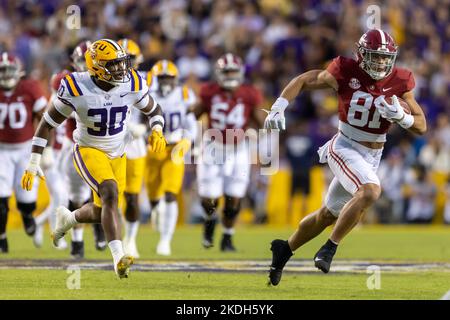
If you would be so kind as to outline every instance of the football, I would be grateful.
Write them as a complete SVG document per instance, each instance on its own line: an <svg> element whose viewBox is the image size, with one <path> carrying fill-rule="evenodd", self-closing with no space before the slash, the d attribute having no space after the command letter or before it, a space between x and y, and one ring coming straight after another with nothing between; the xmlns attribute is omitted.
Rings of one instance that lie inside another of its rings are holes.
<svg viewBox="0 0 450 320"><path fill-rule="evenodd" d="M400 104L403 108L406 114L411 114L411 110L409 106L406 101L402 99L399 97L397 97ZM393 103L392 98L393 97L386 97L385 100L387 103L391 104Z"/></svg>

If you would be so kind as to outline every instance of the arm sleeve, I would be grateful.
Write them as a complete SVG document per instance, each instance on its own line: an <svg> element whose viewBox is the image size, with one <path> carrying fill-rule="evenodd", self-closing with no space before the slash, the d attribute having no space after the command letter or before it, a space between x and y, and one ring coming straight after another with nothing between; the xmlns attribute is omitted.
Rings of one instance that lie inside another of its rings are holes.
<svg viewBox="0 0 450 320"><path fill-rule="evenodd" d="M343 61L342 57L339 56L335 58L331 62L326 69L336 80L338 83L339 87L341 87L341 83L344 79L344 71L342 67Z"/></svg>
<svg viewBox="0 0 450 320"><path fill-rule="evenodd" d="M72 112L76 110L73 101L74 98L69 94L67 89L63 80L62 79L55 99L53 99L53 104L57 111L63 115L67 118L72 114Z"/></svg>
<svg viewBox="0 0 450 320"><path fill-rule="evenodd" d="M146 81L141 78L142 86L141 90L138 91L135 95L136 99L134 105L136 108L140 110L144 108L148 105L150 99L149 98L149 89L147 85ZM140 77L141 77L139 74L137 75Z"/></svg>

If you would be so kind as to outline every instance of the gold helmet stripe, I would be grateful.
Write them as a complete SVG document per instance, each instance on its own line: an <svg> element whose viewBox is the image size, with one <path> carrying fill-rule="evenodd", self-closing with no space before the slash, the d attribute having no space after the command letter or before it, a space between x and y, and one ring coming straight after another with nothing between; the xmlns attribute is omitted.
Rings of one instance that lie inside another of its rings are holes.
<svg viewBox="0 0 450 320"><path fill-rule="evenodd" d="M153 79L153 73L150 71L148 71L147 76L147 85L150 89Z"/></svg>

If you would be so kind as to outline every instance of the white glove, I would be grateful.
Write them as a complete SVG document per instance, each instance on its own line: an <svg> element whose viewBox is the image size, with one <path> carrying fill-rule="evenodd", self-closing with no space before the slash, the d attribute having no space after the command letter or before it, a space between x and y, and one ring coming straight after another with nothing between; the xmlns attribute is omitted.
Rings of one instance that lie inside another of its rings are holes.
<svg viewBox="0 0 450 320"><path fill-rule="evenodd" d="M46 170L50 168L54 165L55 161L55 159L53 149L52 147L45 147L43 151L42 156L40 162L41 168L44 170Z"/></svg>
<svg viewBox="0 0 450 320"><path fill-rule="evenodd" d="M414 123L414 116L410 114L405 113L404 109L400 104L396 95L392 95L392 100L393 104L391 105L386 102L384 98L382 98L379 104L376 104L377 109L381 116L391 122L395 122L405 129L410 128Z"/></svg>
<svg viewBox="0 0 450 320"><path fill-rule="evenodd" d="M144 136L147 131L147 129L146 125L142 124L134 124L130 123L129 126L130 131L134 139L135 138L139 138L143 136Z"/></svg>
<svg viewBox="0 0 450 320"><path fill-rule="evenodd" d="M287 107L289 103L285 98L279 97L275 102L272 107L270 111L265 110L268 114L265 120L264 124L264 128L267 129L278 129L285 130L286 128L285 122L284 111Z"/></svg>
<svg viewBox="0 0 450 320"><path fill-rule="evenodd" d="M382 117L392 122L397 122L405 117L405 113L403 109L403 108L400 104L396 95L392 95L392 105L386 102L384 98L381 99L379 104L376 104L378 111Z"/></svg>

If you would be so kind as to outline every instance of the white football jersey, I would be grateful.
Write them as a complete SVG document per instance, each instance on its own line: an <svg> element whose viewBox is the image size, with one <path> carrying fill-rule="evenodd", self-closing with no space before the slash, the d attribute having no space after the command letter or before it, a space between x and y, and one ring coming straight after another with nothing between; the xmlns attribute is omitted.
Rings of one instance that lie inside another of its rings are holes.
<svg viewBox="0 0 450 320"><path fill-rule="evenodd" d="M68 75L62 80L54 103L55 109L68 118L74 111L77 125L73 135L75 142L82 146L95 148L104 152L111 158L123 156L126 144L131 140L131 134L128 129L127 124L130 118L133 107L140 109L145 108L149 101L148 88L146 83L135 70L130 70L130 81L117 85L109 91L101 90L93 81L88 72L75 72Z"/></svg>
<svg viewBox="0 0 450 320"><path fill-rule="evenodd" d="M164 119L165 119L164 134L168 144L173 144L179 142L184 136L183 129L187 129L185 125L186 121L187 112L190 106L196 103L196 96L192 90L185 86L177 86L166 96L161 96L157 90L151 91L151 95L158 103L162 108Z"/></svg>
<svg viewBox="0 0 450 320"><path fill-rule="evenodd" d="M132 137L130 142L126 145L125 152L127 156L127 159L135 159L147 156L146 155L146 142L143 137L137 138ZM137 124L142 123L142 117L144 116L137 108L131 108L130 123ZM137 73L141 76L142 80L146 82L147 73L143 71L138 70Z"/></svg>

